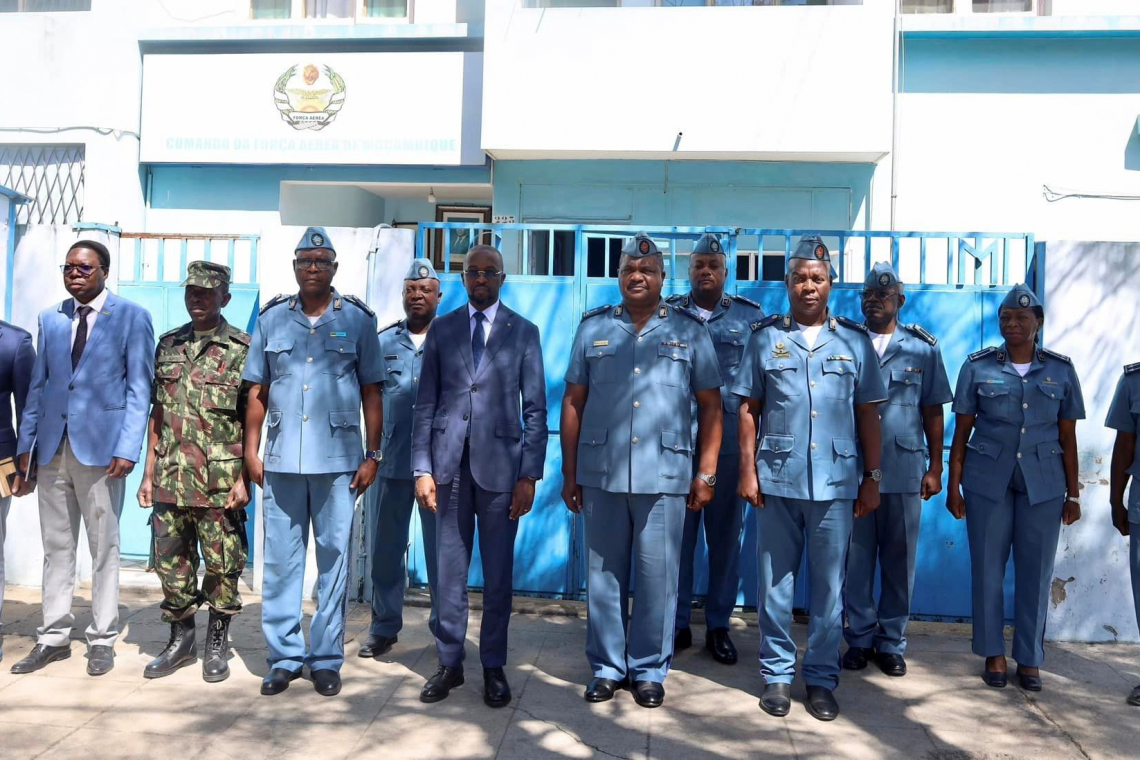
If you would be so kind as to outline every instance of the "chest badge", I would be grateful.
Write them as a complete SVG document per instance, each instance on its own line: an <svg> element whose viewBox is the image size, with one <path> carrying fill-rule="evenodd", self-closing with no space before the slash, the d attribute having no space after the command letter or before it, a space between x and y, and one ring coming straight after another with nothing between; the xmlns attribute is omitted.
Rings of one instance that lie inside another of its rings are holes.
<svg viewBox="0 0 1140 760"><path fill-rule="evenodd" d="M337 338L343 338L347 337L347 333L342 331L338 332L330 332L330 337Z"/></svg>
<svg viewBox="0 0 1140 760"><path fill-rule="evenodd" d="M844 355L834 355L826 357L826 361L845 361L852 362L854 361L853 357L848 356Z"/></svg>
<svg viewBox="0 0 1140 760"><path fill-rule="evenodd" d="M785 343L781 342L778 342L772 352L772 358L791 358L791 354L787 349Z"/></svg>
<svg viewBox="0 0 1140 760"><path fill-rule="evenodd" d="M597 340L592 342L593 347L605 347L609 345L609 340Z"/></svg>
<svg viewBox="0 0 1140 760"><path fill-rule="evenodd" d="M662 345L665 346L686 349L688 348L688 345L682 342L676 341L662 341Z"/></svg>

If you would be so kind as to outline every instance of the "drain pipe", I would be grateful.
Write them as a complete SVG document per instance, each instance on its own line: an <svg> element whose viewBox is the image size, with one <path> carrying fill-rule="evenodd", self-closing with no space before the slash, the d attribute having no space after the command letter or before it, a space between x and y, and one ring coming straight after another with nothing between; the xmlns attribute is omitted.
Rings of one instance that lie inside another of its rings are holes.
<svg viewBox="0 0 1140 760"><path fill-rule="evenodd" d="M896 231L896 207L898 188L898 179L900 162L899 147L899 107L901 56L902 51L900 22L901 0L895 0L893 24L892 93L892 120L891 153L892 162L890 188L890 231Z"/></svg>

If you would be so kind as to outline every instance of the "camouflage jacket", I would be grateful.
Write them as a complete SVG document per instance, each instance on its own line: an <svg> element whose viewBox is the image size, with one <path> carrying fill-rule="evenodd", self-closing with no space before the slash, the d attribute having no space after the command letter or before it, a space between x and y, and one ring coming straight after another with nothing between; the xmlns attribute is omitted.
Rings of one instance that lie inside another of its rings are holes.
<svg viewBox="0 0 1140 760"><path fill-rule="evenodd" d="M161 430L155 451L154 484L154 501L188 507L224 507L229 490L243 472L243 428L247 385L240 380L252 338L223 320L216 332L203 343L195 346L190 323L161 336L157 345L152 402L162 408Z"/></svg>

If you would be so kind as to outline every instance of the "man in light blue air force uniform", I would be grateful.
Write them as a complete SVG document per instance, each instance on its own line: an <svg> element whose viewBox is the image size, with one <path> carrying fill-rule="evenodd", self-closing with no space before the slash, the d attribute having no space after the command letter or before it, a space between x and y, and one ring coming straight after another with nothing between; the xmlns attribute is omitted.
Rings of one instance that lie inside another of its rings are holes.
<svg viewBox="0 0 1140 760"><path fill-rule="evenodd" d="M784 717L790 710L790 686L795 674L796 648L791 631L794 584L806 541L810 586L810 619L803 668L809 713L820 720L835 720L840 709L832 693L839 681L844 564L854 519L864 519L879 506L881 440L878 405L888 399L875 352L864 325L829 313L828 302L834 275L827 246L817 237L803 237L790 256L785 280L791 313L769 316L754 325L732 392L745 398L740 410L740 495L757 508L758 592L761 673L767 683L759 706L773 716Z"/></svg>
<svg viewBox="0 0 1140 760"><path fill-rule="evenodd" d="M877 511L855 522L848 555L845 600L847 624L844 634L849 646L842 662L845 669L863 670L872 658L887 676L900 677L906 675L905 635L914 583L916 554L922 502L942 491L944 407L953 398L937 339L917 324L899 324L898 315L906 301L903 285L890 263L877 262L866 277L862 294L862 310L888 392L889 402L880 406L883 478L880 484L881 504ZM880 599L876 609L874 595L874 576L877 561L880 571Z"/></svg>
<svg viewBox="0 0 1140 760"><path fill-rule="evenodd" d="M441 295L439 280L430 260L416 257L405 277L403 287L403 307L406 317L380 330L379 338L384 370L383 399L383 458L379 465L376 485L365 496L367 513L372 525L371 559L372 563L372 615L370 632L358 651L361 658L382 656L395 644L403 622L402 615L407 573L406 564L410 519L415 500L415 485L411 463L412 422L427 332L437 313ZM419 512L428 580L432 601L429 628L434 635L436 626L435 587L436 566L435 513L420 507Z"/></svg>
<svg viewBox="0 0 1140 760"><path fill-rule="evenodd" d="M735 665L738 655L729 635L730 616L735 606L738 592L738 565L744 506L736 492L739 457L737 434L737 417L740 399L722 389L722 401L724 409L722 442L717 467L718 486L712 501L701 511L687 511L681 553L674 650L691 647L690 615L694 590L694 557L700 525L703 520L708 558L709 576L705 610L706 624L705 647L719 663ZM760 305L744 297L726 295L727 255L721 241L715 234L707 233L696 242L689 258L690 293L668 297L668 304L695 312L704 320L713 341L721 374L726 387L730 387L741 360L751 324L764 316ZM696 441L696 403L693 399L693 445Z"/></svg>
<svg viewBox="0 0 1140 760"><path fill-rule="evenodd" d="M1140 624L1140 489L1134 482L1125 507L1125 494L1130 478L1140 475L1140 452L1137 448L1137 432L1140 428L1140 362L1125 366L1106 419L1106 426L1117 431L1111 463L1110 498L1112 523L1122 536L1130 536L1130 559L1132 587L1137 619ZM1129 704L1140 707L1140 686L1136 686L1127 699Z"/></svg>
<svg viewBox="0 0 1140 760"><path fill-rule="evenodd" d="M281 694L308 664L317 693L327 697L340 693L349 545L356 497L375 481L379 460L383 411L380 387L383 374L375 314L354 296L343 296L330 285L337 269L335 249L323 227L309 227L296 248L294 266L299 292L290 296L278 296L264 305L254 331L242 378L252 384L246 416L244 454L251 479L264 487L265 539L262 626L268 647L270 671L260 687L263 695ZM307 652L301 625L304 569L310 522L316 543L318 605L310 627L310 643ZM263 462L258 455L262 424L268 422ZM368 445L367 458L362 450L361 421L362 404Z"/></svg>
<svg viewBox="0 0 1140 760"><path fill-rule="evenodd" d="M694 313L667 306L660 296L664 278L663 258L654 241L642 232L623 247L618 274L623 303L587 311L579 326L570 358L561 417L561 442L564 480L562 496L571 512L584 512L589 557L587 655L593 675L584 695L587 702L606 702L626 680L638 705L652 709L664 703L663 685L672 657L680 554L686 510L699 511L713 499L722 420L721 378L709 332ZM690 403L695 394L698 411L697 458L692 451ZM631 581L635 592L632 615L627 612ZM694 477L693 458L699 463Z"/></svg>

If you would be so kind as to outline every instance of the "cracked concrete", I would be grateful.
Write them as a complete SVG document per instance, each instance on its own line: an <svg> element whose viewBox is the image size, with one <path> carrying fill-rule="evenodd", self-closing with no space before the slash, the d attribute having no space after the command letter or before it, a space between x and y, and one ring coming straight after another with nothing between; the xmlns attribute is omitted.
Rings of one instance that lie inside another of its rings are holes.
<svg viewBox="0 0 1140 760"><path fill-rule="evenodd" d="M30 650L40 615L38 590L10 587L4 609L4 658L0 670L0 756L7 760L30 758L152 758L176 747L179 756L323 760L327 758L620 758L630 760L657 758L915 758L922 760L1136 757L1138 708L1127 706L1125 696L1140 680L1140 646L1047 644L1044 692L1030 695L1015 688L988 690L980 680L981 661L970 653L969 626L915 623L910 630L909 676L890 680L875 669L844 675L837 696L843 712L835 723L818 723L803 710L803 685L793 686L793 713L783 720L764 715L756 705L762 688L754 658L759 640L754 615L738 615L732 633L743 658L735 668L718 665L699 646L678 654L666 685L666 704L658 710L642 710L624 690L611 702L589 706L581 697L589 673L583 652L585 620L580 605L520 599L512 622L508 674L515 698L507 708L493 711L483 704L477 649L478 612L472 613L466 683L439 704L421 705L417 694L437 664L423 606L408 606L398 645L376 661L354 656L367 631L368 607L350 605L342 695L328 700L315 695L308 680L299 680L277 698L260 697L257 687L267 668L259 621L260 600L247 590L247 609L233 624L232 677L222 684L204 684L197 664L162 680L144 681L141 668L165 645L168 628L160 622L157 589L123 589L121 635L114 672L97 679L86 676L82 631L89 617L87 589L79 592L73 657L30 676L11 676L9 666ZM694 641L704 640L698 612ZM802 648L805 630L797 624L796 637Z"/></svg>

